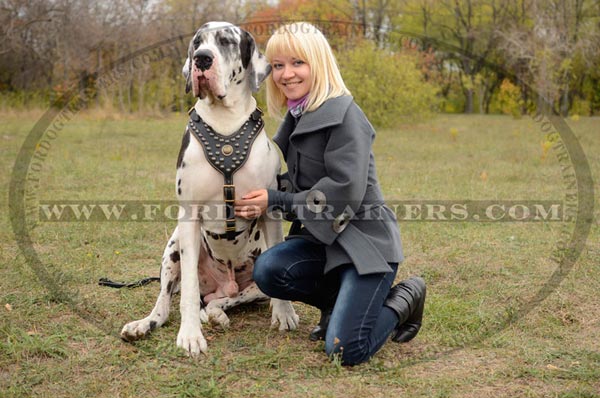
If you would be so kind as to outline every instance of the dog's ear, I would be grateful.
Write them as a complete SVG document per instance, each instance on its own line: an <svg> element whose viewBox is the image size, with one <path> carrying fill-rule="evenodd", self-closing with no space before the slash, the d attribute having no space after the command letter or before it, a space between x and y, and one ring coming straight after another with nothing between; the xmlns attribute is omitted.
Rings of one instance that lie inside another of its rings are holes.
<svg viewBox="0 0 600 398"><path fill-rule="evenodd" d="M182 73L186 80L185 85L185 94L189 93L192 89L192 63L194 48L194 43L193 45L195 35L190 41L188 48L188 55L186 60L182 69Z"/></svg>
<svg viewBox="0 0 600 398"><path fill-rule="evenodd" d="M265 56L260 53L251 34L247 31L241 30L240 51L241 55L242 65L247 71L247 75L250 87L253 92L258 91L260 84L264 81L271 71L271 67Z"/></svg>
<svg viewBox="0 0 600 398"><path fill-rule="evenodd" d="M192 88L191 77L191 65L189 56L186 60L182 69L183 76L185 77L185 92L186 94L190 92Z"/></svg>

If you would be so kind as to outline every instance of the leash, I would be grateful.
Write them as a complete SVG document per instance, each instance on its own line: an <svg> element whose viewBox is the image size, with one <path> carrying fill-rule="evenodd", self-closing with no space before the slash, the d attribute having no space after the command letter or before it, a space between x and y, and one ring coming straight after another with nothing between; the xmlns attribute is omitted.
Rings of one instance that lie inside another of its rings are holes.
<svg viewBox="0 0 600 398"><path fill-rule="evenodd" d="M232 241L236 238L234 205L235 197L235 186L233 182L233 174L246 163L252 144L262 129L264 123L262 118L263 112L257 107L243 126L230 136L224 136L214 131L196 112L194 108L189 111L190 118L189 125L192 133L202 146L206 157L211 166L221 173L224 179L223 190L223 196L226 208L226 233L227 240Z"/></svg>
<svg viewBox="0 0 600 398"><path fill-rule="evenodd" d="M130 288L135 288L140 287L155 281L160 281L160 277L148 277L138 281L129 283L115 282L106 278L100 278L98 284L101 286L105 286L113 288L121 288L125 287Z"/></svg>

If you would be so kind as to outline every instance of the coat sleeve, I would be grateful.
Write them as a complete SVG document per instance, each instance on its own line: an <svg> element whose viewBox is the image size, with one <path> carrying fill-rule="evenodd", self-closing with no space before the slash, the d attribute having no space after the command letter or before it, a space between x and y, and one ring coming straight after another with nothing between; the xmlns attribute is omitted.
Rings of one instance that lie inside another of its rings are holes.
<svg viewBox="0 0 600 398"><path fill-rule="evenodd" d="M363 113L356 104L352 104L348 109L341 124L332 127L324 154L326 176L320 179L311 189L297 193L277 192L269 192L269 203L284 210L294 212L309 232L320 241L326 244L331 244L346 227L361 204L367 188L371 149L374 133L373 129Z"/></svg>

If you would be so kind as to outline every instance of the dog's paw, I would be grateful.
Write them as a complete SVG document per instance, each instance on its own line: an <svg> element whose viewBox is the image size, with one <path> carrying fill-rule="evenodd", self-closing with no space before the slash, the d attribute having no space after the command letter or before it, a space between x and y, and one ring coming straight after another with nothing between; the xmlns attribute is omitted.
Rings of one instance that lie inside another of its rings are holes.
<svg viewBox="0 0 600 398"><path fill-rule="evenodd" d="M206 313L208 318L208 321L212 324L221 326L222 328L226 328L230 326L230 321L228 317L224 311L219 307L215 307L217 306L211 307L209 303L209 305L206 309Z"/></svg>
<svg viewBox="0 0 600 398"><path fill-rule="evenodd" d="M177 346L185 350L188 355L194 357L198 356L202 353L207 354L207 343L203 335L200 327L196 328L188 327L182 325L179 331L177 338Z"/></svg>
<svg viewBox="0 0 600 398"><path fill-rule="evenodd" d="M277 299L271 299L272 312L271 327L274 328L279 326L279 330L294 330L298 328L299 322L299 317L296 313L290 301L285 301Z"/></svg>
<svg viewBox="0 0 600 398"><path fill-rule="evenodd" d="M157 326L157 322L147 318L140 320L131 322L125 325L121 331L120 336L123 340L131 342L140 339L144 337L152 331Z"/></svg>
<svg viewBox="0 0 600 398"><path fill-rule="evenodd" d="M208 323L209 321L209 319L208 314L207 314L205 309L203 307L200 312L200 321L203 323Z"/></svg>

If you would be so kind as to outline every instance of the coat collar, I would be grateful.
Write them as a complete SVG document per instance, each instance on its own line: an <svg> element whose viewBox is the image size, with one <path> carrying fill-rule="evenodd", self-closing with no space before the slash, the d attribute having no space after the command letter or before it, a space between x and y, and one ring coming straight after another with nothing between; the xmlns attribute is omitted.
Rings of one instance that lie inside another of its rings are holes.
<svg viewBox="0 0 600 398"><path fill-rule="evenodd" d="M287 112L282 123L273 139L280 148L284 154L287 152L288 140L303 134L317 131L327 127L331 127L342 123L348 108L353 100L353 96L345 95L326 100L320 107L313 111L304 113L296 125L294 118L289 112Z"/></svg>
<svg viewBox="0 0 600 398"><path fill-rule="evenodd" d="M351 96L339 96L325 101L320 107L313 111L304 113L298 123L292 134L294 136L318 130L336 125L341 124L345 116L347 110L353 99Z"/></svg>

